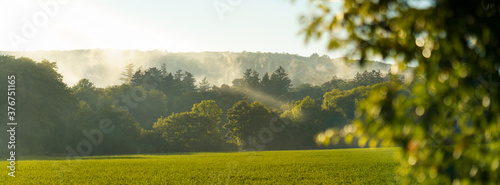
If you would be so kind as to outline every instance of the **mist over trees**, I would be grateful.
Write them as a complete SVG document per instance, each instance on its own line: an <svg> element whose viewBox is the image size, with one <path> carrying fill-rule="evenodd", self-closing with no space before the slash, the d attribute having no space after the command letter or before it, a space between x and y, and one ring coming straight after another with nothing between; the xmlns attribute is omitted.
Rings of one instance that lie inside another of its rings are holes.
<svg viewBox="0 0 500 185"><path fill-rule="evenodd" d="M306 83L318 85L330 79L332 73L343 79L351 79L359 72L374 70L385 72L390 68L389 64L376 62L361 68L353 62L345 62L350 60L343 58L332 59L327 56L320 56L316 54L309 56L301 56L293 54L283 53L244 52L238 53L232 52L171 53L167 51L112 50L94 49L92 50L48 51L14 52L8 51L0 51L0 55L10 55L18 57L28 57L38 61L46 59L57 63L61 73L64 77L63 81L70 86L75 85L81 78L86 78L93 82L97 87L103 87L120 84L131 78L138 68L142 68L143 72L152 67L168 70L174 75L176 70L181 69L194 75L198 84L204 77L213 85L231 84L234 79L239 78L248 69L254 69L262 78L266 72L270 74L281 66L285 69L294 86ZM130 67L137 69L131 71ZM124 72L128 75L123 76Z"/></svg>
<svg viewBox="0 0 500 185"><path fill-rule="evenodd" d="M19 132L19 154L24 155L65 155L68 151L67 146L75 146L84 139L97 143L86 149L90 155L140 153L257 150L298 149L325 148L315 144L314 136L322 130L335 126L343 126L354 117L355 106L373 87L389 81L385 73L376 70L357 73L353 79L341 79L331 74L331 80L320 85L302 84L295 87L285 68L280 66L262 75L254 69L248 68L230 85L213 85L205 78L198 83L194 73L182 70L169 70L167 63L145 69L129 64L118 78L123 82L119 85L109 86L105 88L97 87L91 80L84 78L71 87L62 82L56 63L45 60L36 62L28 58L16 58L12 56L0 56L0 75L15 74L18 78L18 122L23 123L23 131ZM103 121L112 125L112 131L102 134L102 141L94 141L99 135L95 131ZM274 132L263 137L262 132L271 127ZM0 107L7 107L6 103L2 100ZM6 81L1 81L0 85L6 85ZM354 147L345 145L335 147ZM6 99L3 93L0 97ZM0 137L6 137L4 132Z"/></svg>

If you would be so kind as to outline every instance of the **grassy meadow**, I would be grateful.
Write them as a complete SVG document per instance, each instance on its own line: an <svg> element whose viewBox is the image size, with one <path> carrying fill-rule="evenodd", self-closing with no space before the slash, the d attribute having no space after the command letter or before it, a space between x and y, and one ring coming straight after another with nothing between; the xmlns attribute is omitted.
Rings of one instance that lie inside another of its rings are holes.
<svg viewBox="0 0 500 185"><path fill-rule="evenodd" d="M49 158L45 157L38 160L34 157L26 157L30 160L22 160L18 161L15 178L5 175L0 176L0 182L8 182L5 184L391 184L395 183L395 169L398 163L393 157L397 149L391 148L381 149L353 149L331 150L285 151L244 152L224 153L197 153L150 155L93 156L77 160L66 161L62 158ZM2 166L7 166L7 162L1 162Z"/></svg>

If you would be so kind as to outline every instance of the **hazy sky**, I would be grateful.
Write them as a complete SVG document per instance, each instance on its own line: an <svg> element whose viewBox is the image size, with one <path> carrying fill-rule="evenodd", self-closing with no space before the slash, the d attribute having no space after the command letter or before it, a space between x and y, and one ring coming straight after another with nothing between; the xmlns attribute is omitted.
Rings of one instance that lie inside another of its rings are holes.
<svg viewBox="0 0 500 185"><path fill-rule="evenodd" d="M237 51L287 52L308 56L313 53L328 54L335 57L338 53L326 52L326 42L316 42L305 45L303 35L297 35L301 28L299 24L299 16L311 10L302 2L291 3L290 0L117 0L87 0L83 1L69 0L0 0L0 50L16 51L45 50L60 50L106 48L117 49L135 49L146 50L161 49L174 52L197 51ZM220 17L214 3L227 10ZM341 2L333 2L340 7Z"/></svg>

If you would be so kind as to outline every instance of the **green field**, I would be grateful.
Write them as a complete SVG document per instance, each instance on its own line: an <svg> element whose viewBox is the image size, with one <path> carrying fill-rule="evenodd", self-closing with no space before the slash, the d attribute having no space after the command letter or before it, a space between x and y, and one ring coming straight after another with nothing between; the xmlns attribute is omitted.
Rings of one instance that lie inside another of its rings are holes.
<svg viewBox="0 0 500 185"><path fill-rule="evenodd" d="M395 183L395 170L398 162L393 157L397 149L391 148L382 149L354 149L332 150L286 151L245 152L223 153L191 153L181 154L147 155L95 156L82 159L69 161L56 158L40 158L40 160L25 160L17 161L15 178L8 176L6 171L0 178L0 184L391 184ZM7 166L7 162L2 161L1 166Z"/></svg>

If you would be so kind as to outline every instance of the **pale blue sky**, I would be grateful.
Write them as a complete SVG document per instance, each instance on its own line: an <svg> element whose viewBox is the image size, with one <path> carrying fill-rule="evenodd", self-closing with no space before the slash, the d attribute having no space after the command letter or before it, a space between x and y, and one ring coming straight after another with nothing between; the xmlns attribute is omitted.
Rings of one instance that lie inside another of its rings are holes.
<svg viewBox="0 0 500 185"><path fill-rule="evenodd" d="M316 42L305 45L303 36L298 34L301 28L299 24L299 16L310 11L304 2L292 3L288 0L177 0L90 0L81 1L71 0L67 2L52 0L0 0L0 50L27 50L60 50L106 48L117 49L137 49L144 50L161 49L174 52L201 51L235 51L288 52L308 56L313 53L326 54L336 57L340 54L333 52L326 52L326 42ZM224 13L223 20L218 15L213 3L218 1L220 5L227 5L231 10ZM50 5L47 11L38 3L57 2L57 9ZM334 2L339 8L342 2Z"/></svg>

